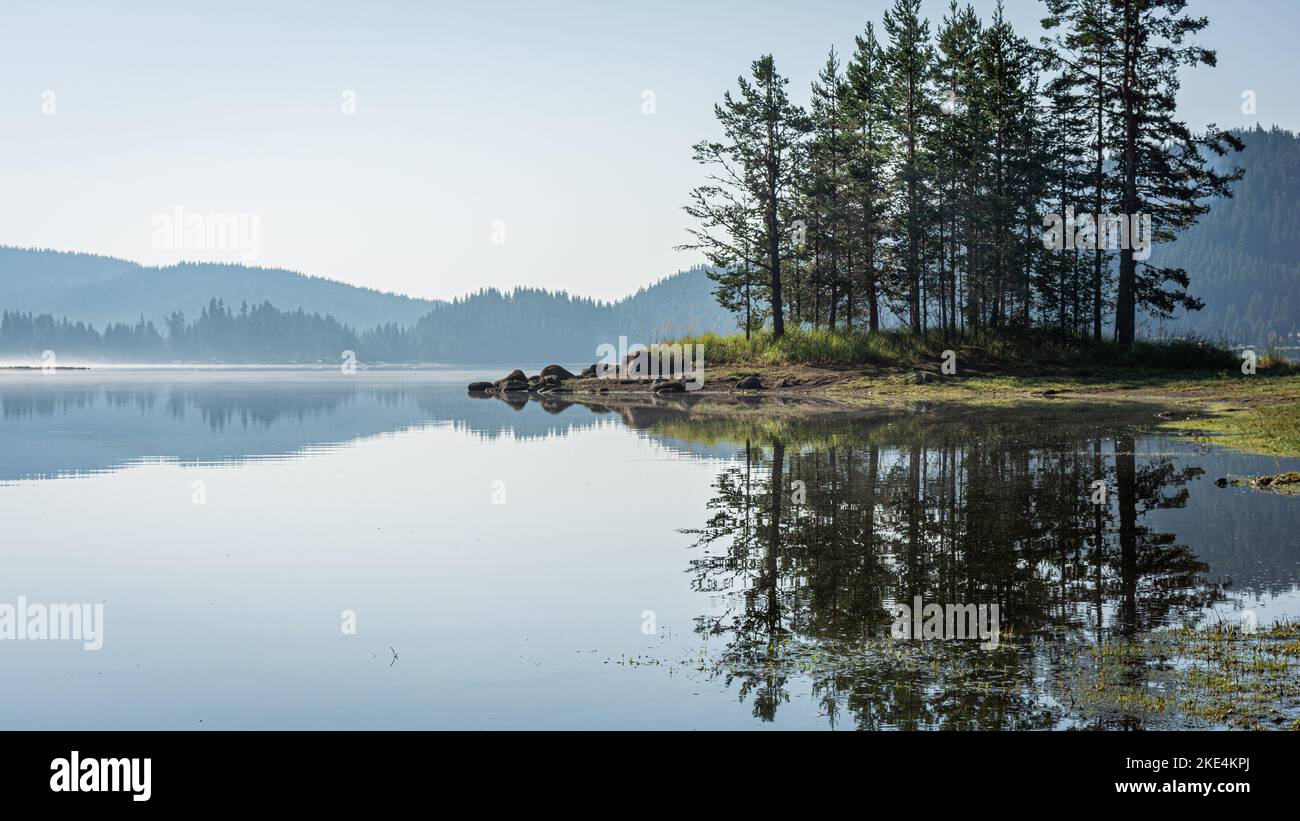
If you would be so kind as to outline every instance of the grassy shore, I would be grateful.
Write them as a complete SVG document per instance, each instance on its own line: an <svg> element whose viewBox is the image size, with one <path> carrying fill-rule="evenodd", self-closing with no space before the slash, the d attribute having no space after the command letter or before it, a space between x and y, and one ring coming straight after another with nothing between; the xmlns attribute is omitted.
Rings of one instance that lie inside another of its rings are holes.
<svg viewBox="0 0 1300 821"><path fill-rule="evenodd" d="M778 340L766 329L747 338L741 333L725 336L709 334L681 339L682 344L703 344L707 364L730 364L844 366L881 366L899 368L923 368L938 365L947 350L956 351L959 364L965 358L977 363L1027 367L1186 370L1238 369L1240 358L1227 348L1197 339L1137 343L1128 351L1109 341L1098 342L1044 331L972 334L962 339L947 339L939 332L916 334L895 330L873 332L790 329Z"/></svg>
<svg viewBox="0 0 1300 821"><path fill-rule="evenodd" d="M890 400L929 401L985 405L1070 400L1152 405L1173 429L1204 433L1238 449L1280 456L1300 456L1300 368L1279 356L1261 352L1255 374L1243 374L1240 353L1202 340L1140 342L1127 352L1110 342L1097 342L1042 332L1014 336L987 334L962 341L893 331L873 333L793 330L777 341L767 334L721 336L709 334L677 340L682 344L700 344L704 348L705 387L687 398L707 405L711 397L813 398L848 406L876 405ZM565 386L574 394L647 394L652 385L582 378ZM755 392L738 389L740 379L757 375L764 386ZM946 358L954 367L943 368Z"/></svg>
<svg viewBox="0 0 1300 821"><path fill-rule="evenodd" d="M1281 456L1300 456L1300 385L1300 378L1292 376L1267 382L1249 383L1249 390L1242 391L1251 401L1244 407L1238 407L1229 400L1222 401L1210 409L1214 416L1171 422L1169 428L1202 431L1220 436L1225 444L1252 452Z"/></svg>

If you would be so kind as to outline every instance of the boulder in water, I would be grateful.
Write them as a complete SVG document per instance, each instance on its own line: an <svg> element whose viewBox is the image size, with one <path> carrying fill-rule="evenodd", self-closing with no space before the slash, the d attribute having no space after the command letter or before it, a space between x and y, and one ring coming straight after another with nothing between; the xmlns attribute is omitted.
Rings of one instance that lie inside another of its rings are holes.
<svg viewBox="0 0 1300 821"><path fill-rule="evenodd" d="M543 368L539 374L543 377L553 376L561 380L567 380L575 377L575 375L562 366L555 364L550 364Z"/></svg>

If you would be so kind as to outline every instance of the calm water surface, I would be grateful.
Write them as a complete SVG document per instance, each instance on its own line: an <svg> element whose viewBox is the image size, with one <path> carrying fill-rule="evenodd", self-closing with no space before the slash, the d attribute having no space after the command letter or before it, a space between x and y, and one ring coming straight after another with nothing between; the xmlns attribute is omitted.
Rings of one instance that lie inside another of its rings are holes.
<svg viewBox="0 0 1300 821"><path fill-rule="evenodd" d="M1150 411L1102 414L1054 404L976 413L907 405L815 422L720 422L671 402L638 408L472 399L463 388L477 373L171 372L0 374L0 602L103 602L104 649L90 653L71 641L0 641L0 727L9 728L1042 728L1075 726L1061 661L1090 642L1188 623L1300 617L1298 500L1214 485L1216 478L1298 468L1297 461L1241 455L1205 439L1157 433ZM959 642L896 645L888 637L892 604L921 595L926 601L999 603L1006 637L995 652ZM1090 503L1097 480L1107 483L1105 506ZM344 633L345 610L355 614L355 636Z"/></svg>

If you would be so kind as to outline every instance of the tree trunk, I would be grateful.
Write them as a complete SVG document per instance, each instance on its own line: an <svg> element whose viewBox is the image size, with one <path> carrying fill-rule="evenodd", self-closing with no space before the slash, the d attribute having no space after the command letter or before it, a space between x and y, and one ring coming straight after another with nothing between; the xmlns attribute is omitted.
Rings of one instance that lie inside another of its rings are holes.
<svg viewBox="0 0 1300 821"><path fill-rule="evenodd" d="M1137 156L1138 122L1133 99L1136 81L1136 21L1132 19L1135 13L1132 0L1126 0L1124 8L1125 20L1124 28L1123 113L1124 130L1122 219L1129 220L1138 211L1137 180ZM1131 236L1121 251L1115 323L1115 340L1123 351L1130 349L1135 339L1136 313L1136 260L1133 253Z"/></svg>
<svg viewBox="0 0 1300 821"><path fill-rule="evenodd" d="M1103 196L1104 152L1104 135L1103 114L1105 104L1101 57L1100 52L1098 56L1096 91L1097 103L1095 174L1094 221L1098 220L1104 206ZM1095 342L1102 342L1103 288L1103 256L1098 227L1098 234L1095 239L1093 278L1093 297L1092 314L1093 338Z"/></svg>

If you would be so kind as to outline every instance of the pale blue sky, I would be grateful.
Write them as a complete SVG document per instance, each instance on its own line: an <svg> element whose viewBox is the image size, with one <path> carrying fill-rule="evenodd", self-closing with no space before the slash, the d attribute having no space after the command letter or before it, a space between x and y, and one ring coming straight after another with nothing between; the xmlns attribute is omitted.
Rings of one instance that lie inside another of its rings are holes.
<svg viewBox="0 0 1300 821"><path fill-rule="evenodd" d="M483 286L537 285L613 299L698 260L671 248L687 239L681 205L701 174L690 158L691 143L714 132L712 105L757 55L771 51L799 101L832 44L845 53L868 19L878 22L887 0L774 2L545 3L327 2L119 3L6 0L0 23L0 244L92 251L160 265L182 258L238 260L240 254L156 250L152 218L180 206L188 213L245 213L261 215L261 263L425 297L452 297ZM1219 51L1219 68L1198 70L1185 79L1181 113L1193 125L1300 124L1294 44L1300 13L1295 0L1192 0L1191 9L1212 19L1201 41ZM1042 5L1030 0L1007 0L1008 13L1022 31L1038 37ZM1257 92L1256 116L1240 113L1244 89ZM341 113L343 91L356 92L356 114ZM926 5L935 25L948 2L932 0ZM641 113L645 90L655 93L655 114ZM505 225L505 244L492 243L494 220ZM55 114L41 113L46 91L54 92ZM973 5L986 18L995 4L980 0Z"/></svg>

